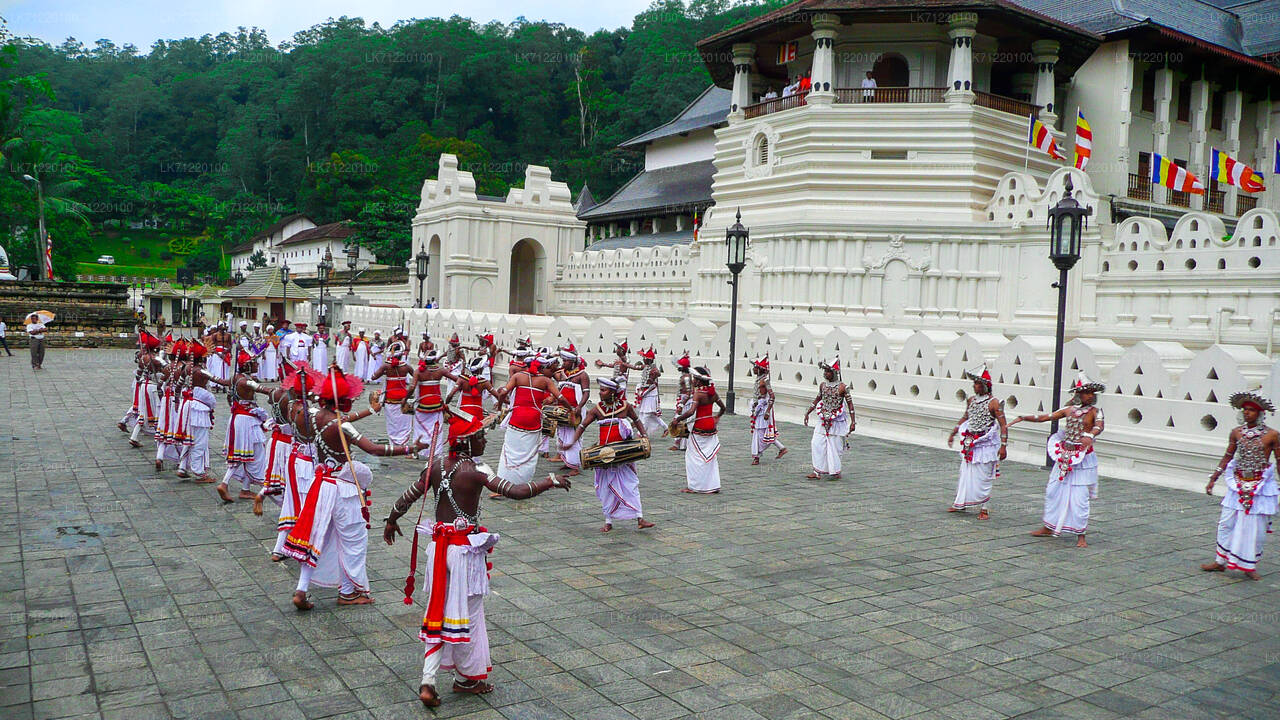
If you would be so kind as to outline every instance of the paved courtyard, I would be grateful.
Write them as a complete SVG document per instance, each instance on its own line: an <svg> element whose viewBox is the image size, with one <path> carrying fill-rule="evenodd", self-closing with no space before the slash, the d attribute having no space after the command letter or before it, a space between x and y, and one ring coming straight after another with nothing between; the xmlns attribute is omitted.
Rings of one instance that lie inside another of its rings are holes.
<svg viewBox="0 0 1280 720"><path fill-rule="evenodd" d="M1259 583L1195 569L1211 556L1217 499L1104 478L1086 550L1074 549L1074 539L1034 540L1045 476L1037 467L1006 463L989 522L943 512L954 492L956 454L854 437L841 482L806 480L809 432L793 425L782 428L793 454L750 468L743 420L727 421L720 458L726 492L717 496L683 495L683 457L662 449L641 466L645 516L659 526L641 533L624 524L605 537L589 477L528 502L485 501L484 522L503 536L493 557L493 593L487 601L497 691L485 697L446 696L436 716L481 719L896 718L1280 718L1280 565L1264 559ZM224 507L212 490L151 470L149 449L133 450L114 425L128 403L130 352L52 350L43 373L33 375L23 354L0 362L0 578L0 716L7 719L76 717L407 718L428 715L415 700L423 646L415 639L423 608L401 603L409 547L370 540L369 564L376 605L338 609L334 590L315 591L316 611L299 615L289 603L297 565L267 561L275 518L252 516L248 501ZM396 458L377 464L373 516L379 519L421 466ZM214 446L220 446L227 411L219 407ZM381 420L362 423L380 437Z"/></svg>

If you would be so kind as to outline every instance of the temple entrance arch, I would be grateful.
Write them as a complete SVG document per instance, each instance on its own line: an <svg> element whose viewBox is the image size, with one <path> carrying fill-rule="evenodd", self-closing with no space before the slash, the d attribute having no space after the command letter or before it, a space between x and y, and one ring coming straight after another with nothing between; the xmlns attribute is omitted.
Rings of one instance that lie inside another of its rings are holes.
<svg viewBox="0 0 1280 720"><path fill-rule="evenodd" d="M523 238L513 245L511 253L510 276L510 299L509 312L515 314L541 314L545 313L546 269L546 253L541 243L531 238Z"/></svg>
<svg viewBox="0 0 1280 720"><path fill-rule="evenodd" d="M907 61L902 55L895 52L883 54L875 61L872 72L878 87L884 88L889 87L907 87L910 83L909 69Z"/></svg>
<svg viewBox="0 0 1280 720"><path fill-rule="evenodd" d="M423 293L422 304L425 308L426 302L434 298L438 304L442 300L441 283L441 270L442 266L441 241L439 235L433 235L428 243L427 250L430 260L425 289Z"/></svg>

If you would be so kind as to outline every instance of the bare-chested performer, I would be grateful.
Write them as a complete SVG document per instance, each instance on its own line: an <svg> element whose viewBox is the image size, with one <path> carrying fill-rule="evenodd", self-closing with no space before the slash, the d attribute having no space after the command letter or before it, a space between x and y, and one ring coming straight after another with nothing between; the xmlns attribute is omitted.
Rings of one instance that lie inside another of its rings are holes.
<svg viewBox="0 0 1280 720"><path fill-rule="evenodd" d="M622 387L622 392L626 392L630 370L640 370L644 366L630 363L627 359L629 352L628 342L614 343L616 358L608 363L599 360L595 360L595 367L600 368L611 368L613 377L620 379Z"/></svg>
<svg viewBox="0 0 1280 720"><path fill-rule="evenodd" d="M636 520L638 530L653 527L654 523L644 520L635 461L594 468L594 486L605 520L600 532L611 532L614 520ZM627 402L618 382L610 378L601 378L597 380L600 390L600 401L587 410L580 425L574 431L573 443L580 445L582 435L592 423L599 423L599 445L630 439L635 433L647 438L647 432L634 407Z"/></svg>
<svg viewBox="0 0 1280 720"><path fill-rule="evenodd" d="M440 706L435 677L440 669L451 670L458 676L452 686L453 692L478 695L492 692L494 686L487 681L491 663L483 600L490 590L486 561L499 536L480 527L480 495L485 488L510 499L528 499L556 487L570 490L570 480L552 475L535 481L512 482L497 475L478 459L485 451L484 420L479 416L450 408L449 449L445 459L434 461L394 504L384 523L383 538L390 546L402 532L397 522L414 508L429 488L434 496L430 504L431 519L423 520L421 506L414 532L410 579L406 584L406 603L412 600L419 535L431 538L423 556L426 568L424 586L429 597L420 635L426 646L419 698L425 707Z"/></svg>
<svg viewBox="0 0 1280 720"><path fill-rule="evenodd" d="M219 496L227 504L237 500L229 494L229 483L234 479L240 484L239 499L255 500L257 495L251 485L264 483L267 460L265 448L264 424L272 417L256 403L256 394L268 395L272 389L252 378L256 368L256 360L246 352L240 350L237 354L237 371L229 381L210 376L210 381L228 388L230 411L224 445L227 469L223 479L216 487Z"/></svg>

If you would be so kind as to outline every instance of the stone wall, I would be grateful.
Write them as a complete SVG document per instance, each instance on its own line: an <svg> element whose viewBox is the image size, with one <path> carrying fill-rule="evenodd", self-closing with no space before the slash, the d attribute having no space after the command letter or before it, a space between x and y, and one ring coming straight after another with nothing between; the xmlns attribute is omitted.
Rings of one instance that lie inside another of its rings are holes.
<svg viewBox="0 0 1280 720"><path fill-rule="evenodd" d="M54 347L134 347L134 325L127 285L105 283L29 282L0 281L0 318L4 319L9 329L7 340L10 345L25 347L27 343L26 333L22 331L22 322L26 315L37 310L48 310L57 316L46 337L48 345Z"/></svg>
<svg viewBox="0 0 1280 720"><path fill-rule="evenodd" d="M986 361L1010 415L1041 413L1049 408L1052 383L1053 341L1051 337L907 330L853 326L740 323L738 334L738 412L745 412L750 403L749 358L769 354L781 419L799 422L821 379L817 361L839 356L858 411L858 433L939 448L962 411L964 395L972 390L961 372ZM1238 413L1225 403L1232 392L1261 384L1273 398L1280 394L1280 366L1250 346L1214 345L1196 352L1173 342L1140 342L1126 349L1107 339L1081 338L1067 343L1063 369L1068 381L1081 369L1108 387L1100 399L1108 424L1099 446L1102 475L1199 491L1225 448L1227 432L1239 422ZM589 361L610 356L614 342L626 339L634 351L654 344L665 370L663 396L669 420L675 374L669 360L685 351L713 370L722 393L727 389L728 326L690 318L684 320L525 316L442 310L396 310L353 306L344 311L353 323L385 333L403 321L415 336L424 326L441 339L456 331L465 338L492 331L501 346L512 347L517 337L531 336L536 344L553 347L573 342ZM1011 431L1010 457L1015 461L1042 462L1048 425L1020 424ZM803 457L807 438L790 437ZM725 440L747 442L745 437Z"/></svg>
<svg viewBox="0 0 1280 720"><path fill-rule="evenodd" d="M619 314L669 317L677 319L685 315L690 296L689 249L686 244L610 250L588 250L571 253L567 262L557 269L554 287L558 314L607 315Z"/></svg>

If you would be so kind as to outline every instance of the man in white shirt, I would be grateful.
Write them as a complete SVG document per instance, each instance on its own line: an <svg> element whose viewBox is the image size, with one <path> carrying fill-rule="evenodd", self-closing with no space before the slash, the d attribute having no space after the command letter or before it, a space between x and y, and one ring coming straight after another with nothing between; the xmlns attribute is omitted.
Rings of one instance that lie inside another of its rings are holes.
<svg viewBox="0 0 1280 720"><path fill-rule="evenodd" d="M870 101L874 99L877 83L873 76L873 72L869 70L866 73L866 77L862 80L861 85L863 89L863 95L864 101Z"/></svg>
<svg viewBox="0 0 1280 720"><path fill-rule="evenodd" d="M8 356L12 356L13 354L8 347L6 339L7 331L7 327L3 320L0 320L0 347L3 347Z"/></svg>
<svg viewBox="0 0 1280 720"><path fill-rule="evenodd" d="M36 370L41 370L45 352L45 338L46 326L35 313L27 317L26 330L29 336L32 368Z"/></svg>

